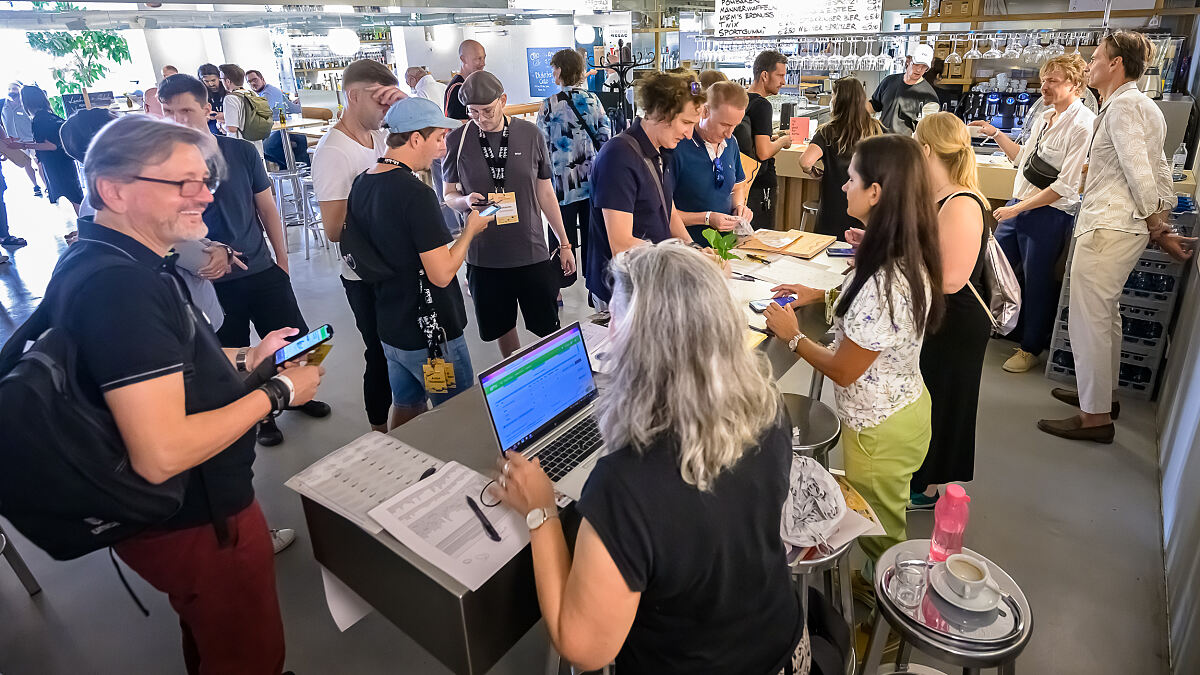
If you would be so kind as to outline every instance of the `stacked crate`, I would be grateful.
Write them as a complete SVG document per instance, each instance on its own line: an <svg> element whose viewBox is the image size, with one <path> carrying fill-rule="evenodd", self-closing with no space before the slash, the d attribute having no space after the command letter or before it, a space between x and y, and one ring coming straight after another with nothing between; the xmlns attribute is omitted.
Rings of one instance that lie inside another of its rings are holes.
<svg viewBox="0 0 1200 675"><path fill-rule="evenodd" d="M1120 303L1123 331L1117 386L1122 394L1149 400L1155 395L1163 364L1169 328L1181 290L1185 265L1176 261L1152 244L1145 251L1125 284ZM1075 369L1068 329L1070 276L1069 260L1060 298L1056 322L1046 367L1046 376L1051 380L1075 384ZM1169 222L1181 234L1191 236L1197 220L1197 211L1192 197L1179 196L1179 204L1172 214Z"/></svg>

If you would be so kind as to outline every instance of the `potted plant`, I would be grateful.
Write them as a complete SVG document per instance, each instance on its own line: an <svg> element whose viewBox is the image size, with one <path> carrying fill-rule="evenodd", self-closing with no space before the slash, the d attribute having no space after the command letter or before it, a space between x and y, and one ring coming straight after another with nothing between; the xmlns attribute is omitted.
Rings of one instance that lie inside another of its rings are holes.
<svg viewBox="0 0 1200 675"><path fill-rule="evenodd" d="M110 63L123 63L132 61L127 41L114 30L84 30L80 31L48 31L27 33L27 40L31 48L55 56L60 66L52 68L51 74L60 93L86 93L86 89L107 75L110 70ZM81 12L82 9L68 2L33 2L35 10L57 12ZM54 96L51 102L59 116L66 116L60 96Z"/></svg>

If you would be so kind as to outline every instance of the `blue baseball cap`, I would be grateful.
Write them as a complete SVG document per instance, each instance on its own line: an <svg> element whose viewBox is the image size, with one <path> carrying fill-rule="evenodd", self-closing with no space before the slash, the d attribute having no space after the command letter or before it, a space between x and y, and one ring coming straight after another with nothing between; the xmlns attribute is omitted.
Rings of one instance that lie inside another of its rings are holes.
<svg viewBox="0 0 1200 675"><path fill-rule="evenodd" d="M410 97L401 100L392 105L384 117L384 123L391 133L402 133L432 127L436 128L455 129L461 126L461 122L447 118L437 104L428 99L417 97Z"/></svg>

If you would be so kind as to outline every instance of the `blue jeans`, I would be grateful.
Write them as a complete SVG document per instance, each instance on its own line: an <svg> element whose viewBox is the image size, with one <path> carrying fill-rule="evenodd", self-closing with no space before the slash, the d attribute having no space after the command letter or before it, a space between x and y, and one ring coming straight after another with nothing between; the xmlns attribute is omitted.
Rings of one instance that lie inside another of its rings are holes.
<svg viewBox="0 0 1200 675"><path fill-rule="evenodd" d="M1020 214L999 223L994 235L1023 284L1020 345L1024 351L1037 355L1048 348L1057 309L1059 284L1055 276L1055 266L1067 244L1073 227L1074 216L1051 206L1043 206ZM1009 200L1008 205L1015 204L1018 200Z"/></svg>
<svg viewBox="0 0 1200 675"><path fill-rule="evenodd" d="M388 372L392 393L393 405L400 407L415 407L424 405L427 396L435 407L472 386L474 378L473 369L465 337L461 336L447 342L443 349L443 355L446 361L453 365L456 387L444 393L427 393L424 385L423 366L429 357L426 349L404 350L382 343L387 362Z"/></svg>
<svg viewBox="0 0 1200 675"><path fill-rule="evenodd" d="M274 131L264 142L263 151L264 157L282 167L287 167L283 147L281 131ZM295 161L299 163L309 164L310 160L306 136L293 132L289 132L289 138Z"/></svg>

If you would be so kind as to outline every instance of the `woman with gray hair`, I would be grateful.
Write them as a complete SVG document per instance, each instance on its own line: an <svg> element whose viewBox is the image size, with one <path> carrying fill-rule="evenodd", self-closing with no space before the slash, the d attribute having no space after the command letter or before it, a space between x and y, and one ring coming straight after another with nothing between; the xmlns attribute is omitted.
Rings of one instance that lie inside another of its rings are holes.
<svg viewBox="0 0 1200 675"><path fill-rule="evenodd" d="M745 318L729 293L719 269L701 253L674 241L630 248L612 260L611 382L599 395L599 423L608 449L592 472L577 507L583 518L571 557L556 512L553 486L537 462L511 452L498 482L500 498L522 515L541 508L550 517L530 533L538 597L555 650L584 670L596 670L615 659L622 675L808 673L808 643L796 594L792 590L779 526L791 459L790 426L764 358L744 346Z"/></svg>

